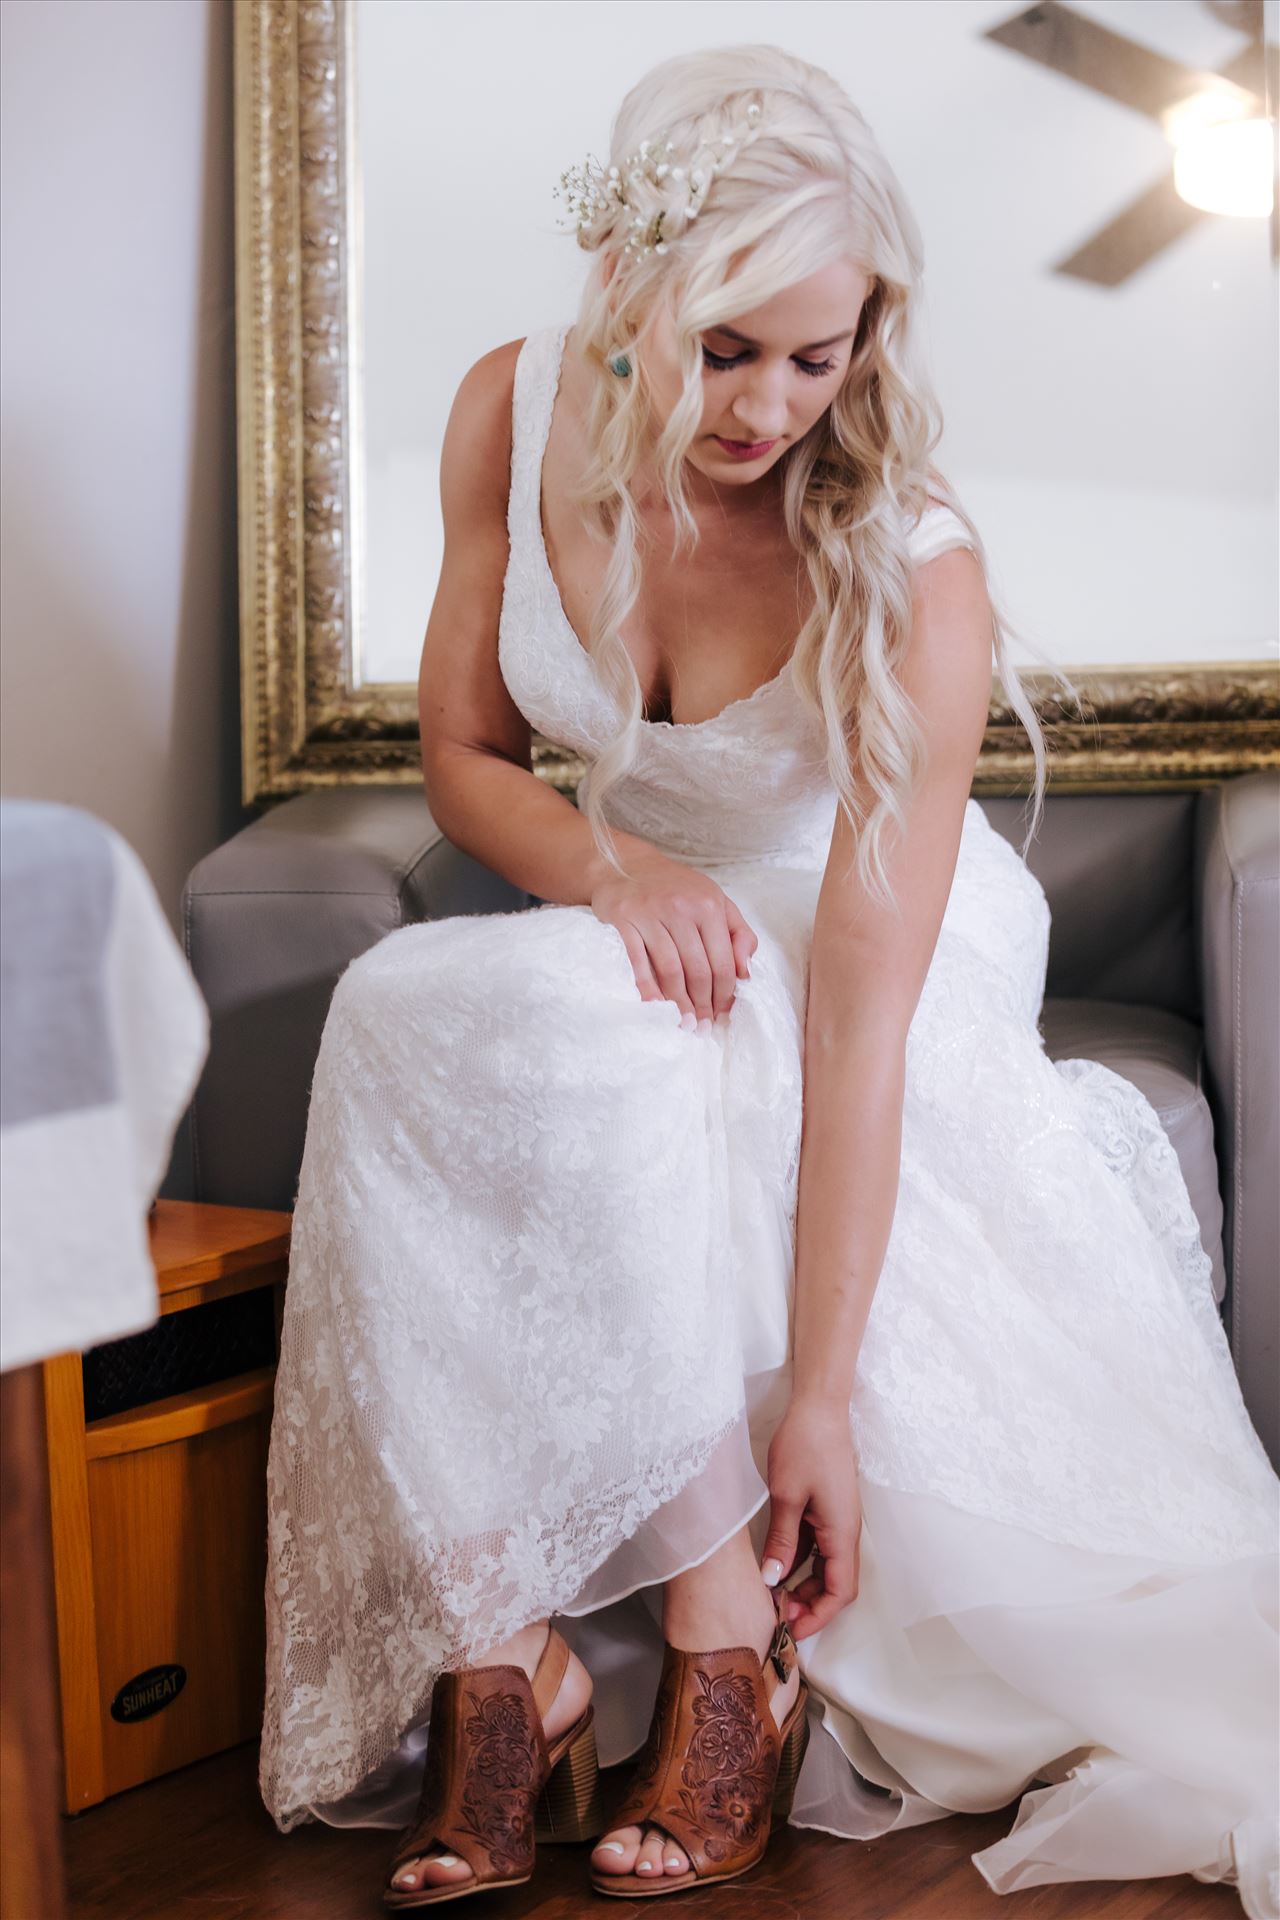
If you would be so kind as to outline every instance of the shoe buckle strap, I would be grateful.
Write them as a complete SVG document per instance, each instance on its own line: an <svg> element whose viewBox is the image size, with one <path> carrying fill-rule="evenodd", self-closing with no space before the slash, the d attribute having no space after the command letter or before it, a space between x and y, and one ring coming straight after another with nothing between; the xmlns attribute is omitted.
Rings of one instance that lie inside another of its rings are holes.
<svg viewBox="0 0 1280 1920"><path fill-rule="evenodd" d="M557 1695L569 1663L570 1648L553 1626L549 1626L547 1639L532 1678L532 1692L539 1721L544 1722Z"/></svg>
<svg viewBox="0 0 1280 1920"><path fill-rule="evenodd" d="M779 1619L766 1655L766 1664L772 1666L780 1684L785 1685L794 1669L798 1658L796 1645L788 1623Z"/></svg>

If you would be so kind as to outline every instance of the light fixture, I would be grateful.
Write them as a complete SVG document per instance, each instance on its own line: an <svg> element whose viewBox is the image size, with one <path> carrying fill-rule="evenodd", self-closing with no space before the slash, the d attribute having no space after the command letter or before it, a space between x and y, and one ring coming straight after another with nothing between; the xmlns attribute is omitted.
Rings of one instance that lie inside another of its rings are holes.
<svg viewBox="0 0 1280 1920"><path fill-rule="evenodd" d="M1174 148L1173 175L1175 190L1186 204L1206 212L1241 217L1266 217L1271 214L1275 196L1275 139L1272 121L1248 111L1255 103L1230 84L1210 83L1160 116Z"/></svg>

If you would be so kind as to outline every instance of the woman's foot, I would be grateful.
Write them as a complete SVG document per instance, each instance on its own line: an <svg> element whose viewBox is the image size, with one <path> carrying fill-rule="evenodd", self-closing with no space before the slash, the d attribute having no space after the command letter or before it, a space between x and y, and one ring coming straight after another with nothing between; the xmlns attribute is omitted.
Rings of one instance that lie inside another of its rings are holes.
<svg viewBox="0 0 1280 1920"><path fill-rule="evenodd" d="M583 1715L592 1695L592 1682L584 1664L571 1652L559 1689L542 1723L548 1744L567 1731ZM435 1848L400 1867L389 1883L399 1891L408 1892L449 1884L460 1884L474 1877L471 1867L457 1855ZM480 1667L520 1665L532 1679L548 1638L549 1622L543 1621L531 1626L475 1664Z"/></svg>
<svg viewBox="0 0 1280 1920"><path fill-rule="evenodd" d="M764 1586L745 1528L705 1563L667 1584L664 1605L664 1634L671 1646L692 1650L708 1650L737 1645L752 1645L763 1661L779 1620L770 1590ZM608 1831L591 1853L592 1866L602 1874L676 1875L688 1872L691 1864L682 1849L657 1826L630 1826ZM801 1684L799 1667L773 1696L770 1706L779 1727L794 1704Z"/></svg>

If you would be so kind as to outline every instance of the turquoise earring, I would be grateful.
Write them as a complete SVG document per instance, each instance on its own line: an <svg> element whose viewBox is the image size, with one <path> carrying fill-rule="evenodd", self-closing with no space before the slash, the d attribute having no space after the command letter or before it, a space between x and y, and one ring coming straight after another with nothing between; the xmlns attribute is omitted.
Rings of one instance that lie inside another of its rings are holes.
<svg viewBox="0 0 1280 1920"><path fill-rule="evenodd" d="M618 356L610 362L611 371L620 377L628 377L631 372L631 365L628 357L624 354Z"/></svg>

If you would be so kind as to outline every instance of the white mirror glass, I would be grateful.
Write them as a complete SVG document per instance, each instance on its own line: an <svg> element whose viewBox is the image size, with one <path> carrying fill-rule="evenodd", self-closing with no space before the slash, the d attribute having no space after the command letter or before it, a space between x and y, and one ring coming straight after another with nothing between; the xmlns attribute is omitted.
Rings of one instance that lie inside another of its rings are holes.
<svg viewBox="0 0 1280 1920"><path fill-rule="evenodd" d="M362 683L413 682L440 564L439 451L452 398L465 369L493 346L573 317L589 259L564 231L554 189L563 168L607 151L610 120L626 89L660 57L730 41L771 41L823 66L843 82L873 127L913 206L925 244L927 338L946 430L935 457L981 528L1006 612L1037 648L1069 666L1213 663L1274 657L1278 552L1277 282L1267 216L1204 212L1114 285L1100 285L1057 268L1145 193L1172 179L1178 148L1157 118L989 37L1014 11L1005 0L739 0L354 0L358 435L356 582L358 676ZM1249 46L1229 9L1195 0L1072 0L1072 12L1211 79ZM1186 177L1230 193L1203 141L1184 155Z"/></svg>

